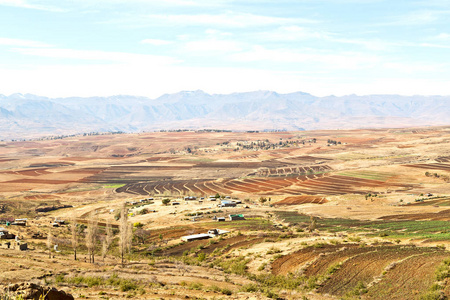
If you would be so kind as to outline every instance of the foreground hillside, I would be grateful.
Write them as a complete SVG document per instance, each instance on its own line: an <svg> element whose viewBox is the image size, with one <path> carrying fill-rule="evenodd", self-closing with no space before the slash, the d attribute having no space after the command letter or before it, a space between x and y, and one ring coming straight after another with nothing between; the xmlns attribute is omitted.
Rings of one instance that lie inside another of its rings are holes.
<svg viewBox="0 0 450 300"><path fill-rule="evenodd" d="M386 299L438 299L450 296L449 277L450 215L450 127L431 128L282 132L170 132L81 136L51 140L2 143L0 149L0 218L4 231L18 236L18 241L1 238L0 295L16 295L7 284L32 283L65 291L77 298L104 299L221 299ZM28 249L20 251L25 243Z"/></svg>
<svg viewBox="0 0 450 300"><path fill-rule="evenodd" d="M450 98L443 96L413 96L383 95L355 96L357 95L318 97L300 92L286 94L264 91L223 95L219 94L211 95L200 91L164 95L156 99L142 97L124 96L81 98L49 98L32 95L15 94L8 96L0 96L0 139L15 140L23 138L40 137L46 135L60 135L84 132L134 132L154 130L183 128L192 129L271 130L297 130L361 128L379 128L433 125L449 125L448 116L450 112Z"/></svg>

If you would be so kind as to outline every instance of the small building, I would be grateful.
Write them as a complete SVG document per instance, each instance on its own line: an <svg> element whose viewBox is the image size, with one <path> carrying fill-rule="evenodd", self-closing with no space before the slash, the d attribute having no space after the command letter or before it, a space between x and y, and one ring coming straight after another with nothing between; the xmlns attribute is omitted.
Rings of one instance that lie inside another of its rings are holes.
<svg viewBox="0 0 450 300"><path fill-rule="evenodd" d="M58 223L60 225L64 225L65 224L65 220L61 220L55 219L54 223Z"/></svg>
<svg viewBox="0 0 450 300"><path fill-rule="evenodd" d="M243 214L231 214L233 215L229 215L230 221L242 220L246 220L245 219Z"/></svg>
<svg viewBox="0 0 450 300"><path fill-rule="evenodd" d="M19 250L22 251L29 249L28 248L27 243L23 243L19 245Z"/></svg>
<svg viewBox="0 0 450 300"><path fill-rule="evenodd" d="M4 228L0 227L0 239L13 239L17 236L13 235L15 234L9 233L9 231Z"/></svg>
<svg viewBox="0 0 450 300"><path fill-rule="evenodd" d="M195 234L193 235L185 236L181 237L182 241L188 242L196 240L199 240L208 239L212 237L208 234Z"/></svg>
<svg viewBox="0 0 450 300"><path fill-rule="evenodd" d="M180 205L180 202L178 202L174 201L173 203L172 201L172 205Z"/></svg>
<svg viewBox="0 0 450 300"><path fill-rule="evenodd" d="M208 235L209 233L212 237L216 237L214 236L225 234L230 232L228 231L227 231L219 229L212 229L208 231Z"/></svg>
<svg viewBox="0 0 450 300"><path fill-rule="evenodd" d="M50 224L52 225L50 226L55 227L60 227L60 224L55 222L54 222Z"/></svg>
<svg viewBox="0 0 450 300"><path fill-rule="evenodd" d="M149 201L146 199L140 199L139 202L142 203L146 203Z"/></svg>
<svg viewBox="0 0 450 300"><path fill-rule="evenodd" d="M13 222L9 225L22 226L26 226L26 221L16 221L14 222Z"/></svg>
<svg viewBox="0 0 450 300"><path fill-rule="evenodd" d="M220 234L219 233L218 229L212 229L208 231L208 234L216 235Z"/></svg>
<svg viewBox="0 0 450 300"><path fill-rule="evenodd" d="M219 203L219 207L236 207L237 204L233 201L226 200L222 200L221 203L220 205Z"/></svg>
<svg viewBox="0 0 450 300"><path fill-rule="evenodd" d="M217 220L219 222L225 222L226 221L225 217L218 217Z"/></svg>

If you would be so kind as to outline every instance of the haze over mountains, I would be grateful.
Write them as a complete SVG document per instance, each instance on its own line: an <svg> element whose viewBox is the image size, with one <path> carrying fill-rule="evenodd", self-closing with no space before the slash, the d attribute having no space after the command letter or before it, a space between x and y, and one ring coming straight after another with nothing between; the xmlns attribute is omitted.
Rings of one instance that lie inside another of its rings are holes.
<svg viewBox="0 0 450 300"><path fill-rule="evenodd" d="M284 94L268 91L261 91L223 95L219 94L208 94L201 91L185 92L167 94L155 99L131 96L92 97L88 98L49 98L27 94L0 95L0 139L15 139L78 133L115 131L134 132L167 129L219 129L242 130L300 130L397 127L450 124L450 96L415 96L381 95L360 96L352 95L337 97L333 96L319 97L300 92Z"/></svg>

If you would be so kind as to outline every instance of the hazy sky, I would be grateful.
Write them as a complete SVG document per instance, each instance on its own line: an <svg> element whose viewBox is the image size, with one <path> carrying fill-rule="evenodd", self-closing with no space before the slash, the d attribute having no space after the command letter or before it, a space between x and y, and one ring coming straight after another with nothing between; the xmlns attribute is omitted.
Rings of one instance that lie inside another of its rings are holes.
<svg viewBox="0 0 450 300"><path fill-rule="evenodd" d="M156 97L164 93L201 89L210 93L227 93L258 90L273 90L281 93L297 91L308 92L318 96L325 95L392 93L405 94L450 94L450 2L446 0L282 0L275 1L251 0L244 1L219 0L0 0L0 94L31 93L46 96L99 96L126 94Z"/></svg>

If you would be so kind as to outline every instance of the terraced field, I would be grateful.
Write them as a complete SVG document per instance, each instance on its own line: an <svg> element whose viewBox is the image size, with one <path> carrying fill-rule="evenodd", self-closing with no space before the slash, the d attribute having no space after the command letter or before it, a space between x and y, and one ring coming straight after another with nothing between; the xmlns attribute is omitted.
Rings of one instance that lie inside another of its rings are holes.
<svg viewBox="0 0 450 300"><path fill-rule="evenodd" d="M384 283L392 285L396 282L401 282L401 280L392 282L389 277L381 277L386 270L388 274L391 266L402 263L402 261L415 256L438 257L438 265L444 258L446 253L442 250L434 248L420 248L413 246L383 246L372 248L368 251L357 254L343 260L339 269L317 289L321 293L326 293L338 296L342 296L353 290L361 283L367 287L370 283L378 281L379 276L382 280L378 282L378 287ZM423 277L429 277L429 274L425 274L413 272L408 274L411 277L416 277L415 281L423 280ZM430 262L431 271L434 271L436 266ZM427 287L431 286L432 282L422 284ZM410 295L415 290L410 290L409 292L403 291ZM372 291L376 291L375 287ZM346 252L344 249L343 254ZM420 290L426 290L426 288Z"/></svg>
<svg viewBox="0 0 450 300"><path fill-rule="evenodd" d="M328 200L324 197L309 196L305 196L301 195L303 196L291 196L284 199L275 203L274 205L276 206L289 205L297 205L310 203L319 204L323 204L328 202Z"/></svg>
<svg viewBox="0 0 450 300"><path fill-rule="evenodd" d="M310 246L277 259L272 264L272 271L273 275L301 274L310 278L317 278L321 282L317 289L317 293L344 297L350 295L359 295L354 293L362 288L366 291L362 292L364 299L413 299L417 298L430 288L436 280L435 271L449 253L442 249L430 247L418 247L409 245L401 246L389 244L377 246L370 246L362 247L357 244L340 244L336 245L324 244L319 244L315 246Z"/></svg>
<svg viewBox="0 0 450 300"><path fill-rule="evenodd" d="M426 169L429 170L437 170L446 171L450 171L450 164L448 163L430 163L426 164L419 164L403 165L407 167Z"/></svg>
<svg viewBox="0 0 450 300"><path fill-rule="evenodd" d="M171 180L168 178L161 181L153 181L145 183L131 183L115 191L143 195L151 195L167 193L170 195L196 195L201 196L218 194L231 194L236 193L270 195L333 195L356 194L364 194L372 192L374 188L388 187L400 190L406 190L412 188L413 185L392 183L388 184L383 181L337 175L317 174L319 175L309 175L282 177L255 177L240 179L208 180Z"/></svg>

